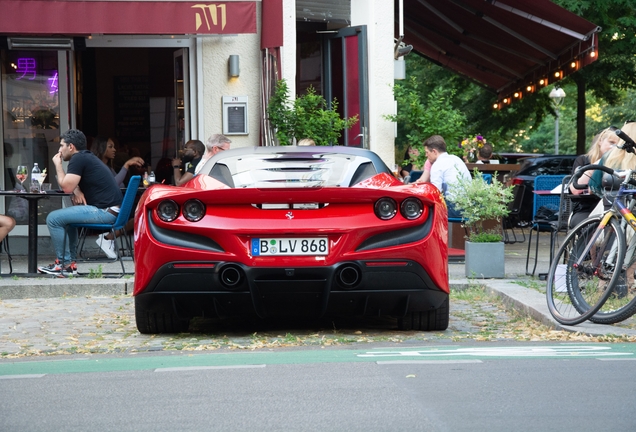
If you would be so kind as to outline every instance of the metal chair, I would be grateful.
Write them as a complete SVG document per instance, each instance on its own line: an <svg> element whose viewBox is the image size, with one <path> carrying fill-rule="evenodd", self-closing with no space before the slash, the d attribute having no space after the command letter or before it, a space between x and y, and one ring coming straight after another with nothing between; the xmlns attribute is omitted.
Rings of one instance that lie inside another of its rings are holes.
<svg viewBox="0 0 636 432"><path fill-rule="evenodd" d="M526 261L526 274L534 276L536 269L538 258L538 250L541 232L550 232L550 262L552 261L553 253L553 246L555 230L558 223L558 214L560 210L560 202L562 191L558 194L534 194L532 219L530 227L528 243L528 249ZM550 191L563 183L564 175L538 175L534 181L534 191ZM528 271L532 241L532 234L533 230L537 232L535 248L534 265L533 270L530 274ZM546 220L537 216L537 211L543 207L552 210L557 217L557 220Z"/></svg>
<svg viewBox="0 0 636 432"><path fill-rule="evenodd" d="M524 226L520 224L520 218L521 210L526 191L526 186L523 184L514 185L513 192L513 200L508 207L509 213L507 217L502 218L502 228L504 239L504 243L509 244L520 242L520 243L525 242L526 238L525 237ZM516 230L518 227L521 231L522 239L518 240Z"/></svg>
<svg viewBox="0 0 636 432"><path fill-rule="evenodd" d="M558 232L567 232L569 229L569 221L573 211L573 204L568 186L570 180L572 176L568 175L563 178L559 204L558 219L553 225L554 233L554 238L551 245L552 250L558 243ZM554 253L553 249L551 253Z"/></svg>
<svg viewBox="0 0 636 432"><path fill-rule="evenodd" d="M7 255L7 257L9 268L9 274L12 274L13 272L12 262L12 258L10 250L9 240L9 236L7 233L7 235L0 243L0 252L2 252L3 248Z"/></svg>
<svg viewBox="0 0 636 432"><path fill-rule="evenodd" d="M125 230L125 226L128 221L133 209L133 206L138 188L141 180L141 176L137 175L131 177L129 181L128 186L124 195L118 216L113 224L85 223L71 224L68 226L80 229L113 233L112 234L116 242L118 237L116 233L121 230L122 234L119 238L122 246L132 252L132 242ZM118 246L116 249L117 256L114 260L108 259L110 261L119 260L122 268L122 276L126 273L121 250Z"/></svg>

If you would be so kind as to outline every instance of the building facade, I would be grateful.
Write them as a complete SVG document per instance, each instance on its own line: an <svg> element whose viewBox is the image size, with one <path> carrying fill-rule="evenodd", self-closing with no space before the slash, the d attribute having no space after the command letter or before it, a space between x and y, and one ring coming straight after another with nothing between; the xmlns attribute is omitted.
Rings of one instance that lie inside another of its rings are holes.
<svg viewBox="0 0 636 432"><path fill-rule="evenodd" d="M358 115L361 121L343 136L339 144L366 147L378 153L388 165L393 165L395 125L384 118L396 111L393 94L394 3L380 0L348 0L316 2L297 0L229 1L224 2L84 0L40 1L0 0L0 92L3 114L0 124L4 157L0 161L3 174L0 186L7 190L19 187L14 174L17 165L38 165L54 173L51 157L58 151L60 132L70 128L80 128L88 137L109 136L116 140L119 152L113 162L115 170L129 157L141 156L160 180L171 181L170 163L188 139L205 139L216 132L229 135L235 147L277 144L266 122L266 106L276 81L284 77L292 94L301 93L311 85L328 100L337 99L342 116ZM0 203L0 212L14 216L19 224L12 235L26 235L27 214L20 200L9 198ZM46 237L45 215L63 204L52 199L40 201L39 233ZM47 180L57 186L51 175Z"/></svg>

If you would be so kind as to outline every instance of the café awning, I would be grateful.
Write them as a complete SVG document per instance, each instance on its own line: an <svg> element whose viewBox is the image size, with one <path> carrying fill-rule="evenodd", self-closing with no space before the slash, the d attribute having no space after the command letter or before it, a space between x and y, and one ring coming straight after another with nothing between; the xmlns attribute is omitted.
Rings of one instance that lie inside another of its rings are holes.
<svg viewBox="0 0 636 432"><path fill-rule="evenodd" d="M415 51L436 63L465 76L491 89L497 93L499 99L521 97L523 93L550 84L596 60L598 56L598 26L560 7L548 0L404 0L404 43L413 45ZM399 16L396 5L396 20ZM399 27L396 22L396 35Z"/></svg>
<svg viewBox="0 0 636 432"><path fill-rule="evenodd" d="M134 34L155 35L186 34L204 35L209 34L233 34L256 33L256 1L197 2L176 0L170 1L148 1L78 0L55 1L49 0L0 0L0 33L6 35L18 34L22 35L55 36L84 36L94 34Z"/></svg>

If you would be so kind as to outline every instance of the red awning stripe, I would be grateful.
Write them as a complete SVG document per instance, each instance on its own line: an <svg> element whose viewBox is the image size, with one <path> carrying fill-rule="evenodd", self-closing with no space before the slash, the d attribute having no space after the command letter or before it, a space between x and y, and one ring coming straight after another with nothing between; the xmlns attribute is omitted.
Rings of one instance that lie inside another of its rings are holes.
<svg viewBox="0 0 636 432"><path fill-rule="evenodd" d="M283 4L282 0L262 0L262 12L261 45L261 49L283 47Z"/></svg>
<svg viewBox="0 0 636 432"><path fill-rule="evenodd" d="M7 34L34 35L59 35L122 34L231 34L256 33L256 1L227 2L193 2L171 1L152 2L146 1L52 1L30 0L0 0L0 33Z"/></svg>

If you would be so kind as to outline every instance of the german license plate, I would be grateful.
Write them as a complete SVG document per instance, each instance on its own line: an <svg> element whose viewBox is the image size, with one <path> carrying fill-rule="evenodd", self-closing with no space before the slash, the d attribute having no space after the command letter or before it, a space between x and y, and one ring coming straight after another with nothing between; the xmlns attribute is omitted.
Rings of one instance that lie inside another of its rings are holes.
<svg viewBox="0 0 636 432"><path fill-rule="evenodd" d="M255 238L251 239L251 250L253 256L257 256L308 255L328 255L328 239L323 237L317 238Z"/></svg>

